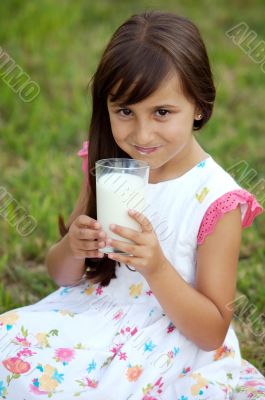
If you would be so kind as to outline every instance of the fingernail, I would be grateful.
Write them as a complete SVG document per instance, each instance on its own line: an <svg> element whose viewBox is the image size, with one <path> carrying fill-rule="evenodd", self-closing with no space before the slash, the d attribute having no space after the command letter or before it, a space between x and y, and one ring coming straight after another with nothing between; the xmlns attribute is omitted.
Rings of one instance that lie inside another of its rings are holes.
<svg viewBox="0 0 265 400"><path fill-rule="evenodd" d="M116 225L114 224L110 224L110 229L112 229L112 230L116 228Z"/></svg>

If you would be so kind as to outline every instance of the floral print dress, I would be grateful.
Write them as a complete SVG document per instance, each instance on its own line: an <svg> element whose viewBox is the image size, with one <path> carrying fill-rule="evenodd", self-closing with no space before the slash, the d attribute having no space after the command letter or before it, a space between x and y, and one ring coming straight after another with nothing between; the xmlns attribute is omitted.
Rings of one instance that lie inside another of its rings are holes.
<svg viewBox="0 0 265 400"><path fill-rule="evenodd" d="M106 287L88 282L84 277L77 286L61 287L35 304L12 310L0 316L0 398L14 400L48 399L71 400L75 398L99 400L182 400L231 399L239 383L242 361L237 338L231 324L222 347L212 351L203 351L179 332L164 312L142 275L121 264L117 269L117 277ZM222 215L240 205L243 227L250 226L255 216L261 212L262 208L253 195L245 190L209 156L180 177L155 184L148 184L147 198L149 207L145 214L150 220L160 241L164 254L183 278L191 285L195 284L196 249L213 230ZM87 163L87 141L79 153ZM86 174L87 164L82 164Z"/></svg>

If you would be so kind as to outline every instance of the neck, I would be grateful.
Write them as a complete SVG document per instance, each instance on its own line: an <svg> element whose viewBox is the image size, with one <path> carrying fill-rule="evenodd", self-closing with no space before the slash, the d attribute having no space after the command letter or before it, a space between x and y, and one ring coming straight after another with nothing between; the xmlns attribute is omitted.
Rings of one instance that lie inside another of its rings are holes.
<svg viewBox="0 0 265 400"><path fill-rule="evenodd" d="M150 170L149 179L149 183L157 183L168 180L176 178L184 174L192 168L201 161L207 158L207 154L199 144L193 135L188 145L177 155L170 160L164 165L159 168L153 169Z"/></svg>

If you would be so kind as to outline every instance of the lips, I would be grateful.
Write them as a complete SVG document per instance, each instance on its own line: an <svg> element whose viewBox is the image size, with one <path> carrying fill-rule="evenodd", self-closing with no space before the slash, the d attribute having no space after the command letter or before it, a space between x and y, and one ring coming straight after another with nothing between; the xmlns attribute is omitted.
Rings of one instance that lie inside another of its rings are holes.
<svg viewBox="0 0 265 400"><path fill-rule="evenodd" d="M134 146L137 151L142 154L149 154L157 150L160 146L152 147L144 148L142 147Z"/></svg>

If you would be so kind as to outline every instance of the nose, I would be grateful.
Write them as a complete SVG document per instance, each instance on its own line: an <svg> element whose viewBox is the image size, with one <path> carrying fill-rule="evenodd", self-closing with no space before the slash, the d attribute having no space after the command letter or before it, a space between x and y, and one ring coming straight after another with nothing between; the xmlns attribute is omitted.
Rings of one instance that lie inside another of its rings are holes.
<svg viewBox="0 0 265 400"><path fill-rule="evenodd" d="M150 120L142 119L143 120L138 120L137 125L136 123L134 134L134 138L135 144L141 147L147 147L153 144L154 144L154 128L152 123Z"/></svg>

